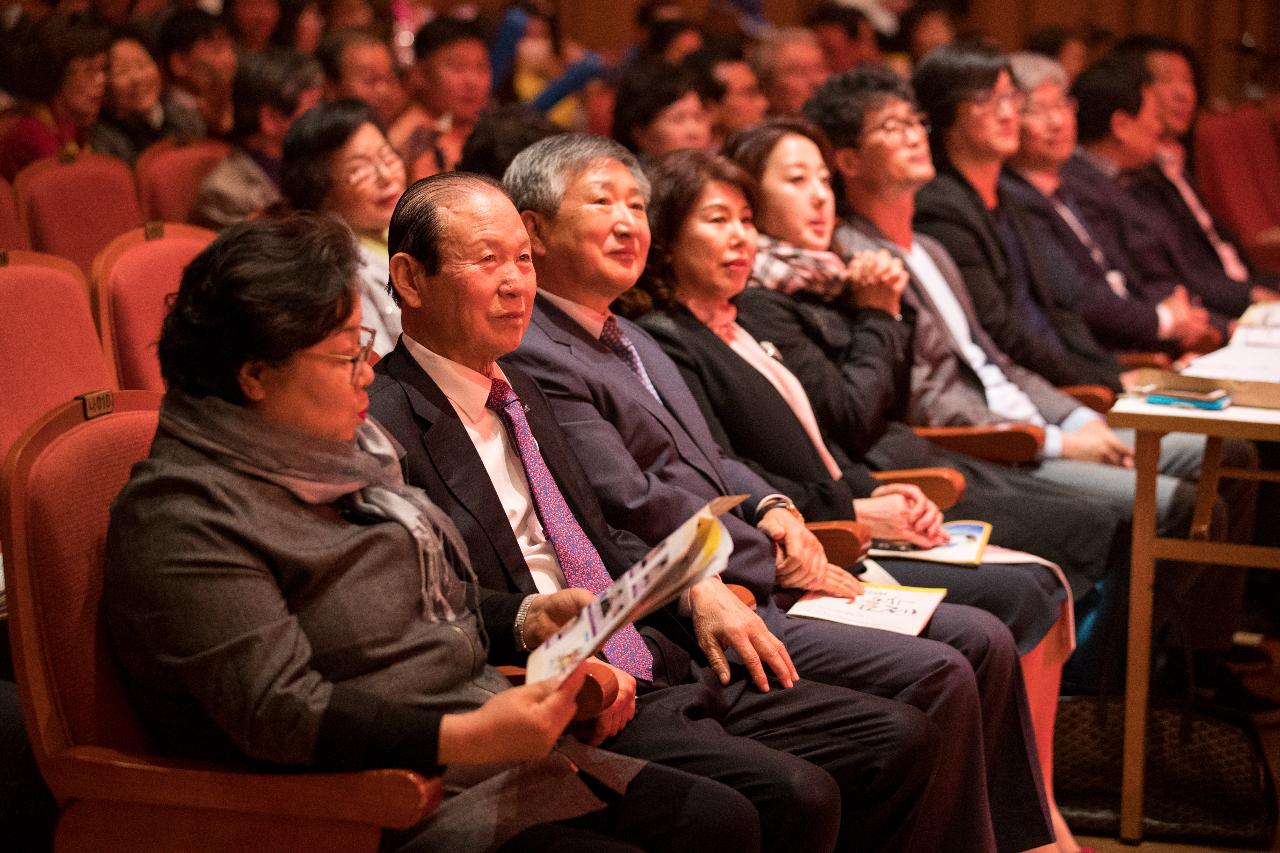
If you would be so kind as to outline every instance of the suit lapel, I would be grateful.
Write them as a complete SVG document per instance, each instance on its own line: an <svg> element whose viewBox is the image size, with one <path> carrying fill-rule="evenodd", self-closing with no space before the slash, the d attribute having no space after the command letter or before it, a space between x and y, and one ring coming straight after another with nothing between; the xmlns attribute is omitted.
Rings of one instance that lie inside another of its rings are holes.
<svg viewBox="0 0 1280 853"><path fill-rule="evenodd" d="M491 481L459 417L440 389L412 358L401 342L386 359L386 372L401 385L415 417L422 427L422 441L428 461L451 496L453 505L461 512L469 516L488 541L508 581L523 592L536 593L537 589Z"/></svg>
<svg viewBox="0 0 1280 853"><path fill-rule="evenodd" d="M725 488L716 466L676 413L653 398L634 373L612 352L590 337L581 326L545 299L539 298L533 320L554 340L567 347L589 376L611 376L610 388L622 396L629 407L642 409L659 422L675 444L682 458L705 476L720 490ZM687 389L673 387L672 382L683 382L678 373L673 377L668 375L666 357L655 355L656 345L651 345L646 334L633 334L637 327L627 323L626 328L658 393L668 402L680 398L679 390L688 396Z"/></svg>

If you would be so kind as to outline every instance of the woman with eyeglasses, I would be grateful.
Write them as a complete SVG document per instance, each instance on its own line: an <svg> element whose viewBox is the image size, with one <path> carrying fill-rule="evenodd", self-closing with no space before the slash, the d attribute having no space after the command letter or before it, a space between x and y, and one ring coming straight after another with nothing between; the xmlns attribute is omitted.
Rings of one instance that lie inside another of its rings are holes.
<svg viewBox="0 0 1280 853"><path fill-rule="evenodd" d="M365 325L374 330L373 350L381 356L393 349L401 332L400 310L388 290L387 231L393 211L406 186L405 166L398 153L390 145L371 108L360 100L348 99L320 104L301 116L292 126L284 142L282 192L293 210L324 212L346 224L357 237L361 259L359 275Z"/></svg>
<svg viewBox="0 0 1280 853"><path fill-rule="evenodd" d="M159 356L166 389L153 446L113 504L108 535L104 600L110 639L139 716L160 750L191 759L312 771L406 768L443 777L445 799L435 814L407 830L383 832L382 851L602 850L758 851L758 818L747 798L716 782L590 747L561 734L572 717L582 675L512 688L490 663L520 663L519 642L537 646L592 598L583 589L533 596L482 591L470 567L464 542L447 514L402 479L398 444L368 417L369 345L355 278L359 257L349 230L327 216L295 215L231 226L187 267L160 336ZM687 796L705 803L708 811L674 821Z"/></svg>

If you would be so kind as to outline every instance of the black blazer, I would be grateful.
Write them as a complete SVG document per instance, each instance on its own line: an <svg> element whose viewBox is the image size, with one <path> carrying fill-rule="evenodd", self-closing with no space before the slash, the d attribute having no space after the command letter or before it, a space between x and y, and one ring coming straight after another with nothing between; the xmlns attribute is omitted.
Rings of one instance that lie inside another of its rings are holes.
<svg viewBox="0 0 1280 853"><path fill-rule="evenodd" d="M1079 310L1098 340L1113 350L1164 351L1176 356L1179 348L1176 344L1161 339L1158 334L1159 321L1156 308L1159 298L1154 298L1143 284L1142 275L1124 252L1111 247L1112 241L1095 233L1069 188L1063 187L1061 193L1076 209L1089 236L1105 257L1106 267L1097 264L1088 248L1058 213L1048 198L1018 174L1010 171L1007 175L1006 191L1023 206L1031 235L1036 245L1055 245L1070 261L1069 271L1079 284ZM1128 294L1123 296L1113 292L1106 278L1107 269L1118 270L1125 278Z"/></svg>
<svg viewBox="0 0 1280 853"><path fill-rule="evenodd" d="M1206 271L1197 269L1179 248L1168 225L1137 201L1135 197L1077 153L1063 165L1060 177L1085 216L1087 224L1095 238L1107 241L1104 247L1110 253L1112 245L1126 255L1142 276L1142 288L1153 298L1163 298L1177 284L1184 284L1189 293L1199 296L1209 310L1213 325L1222 331L1244 308L1224 302L1240 286L1225 277L1219 267Z"/></svg>
<svg viewBox="0 0 1280 853"><path fill-rule="evenodd" d="M940 241L958 265L980 321L1003 353L1056 385L1101 384L1118 391L1120 367L1113 357L1096 341L1071 302L1076 288L1072 280L1054 281L1065 272L1067 263L1033 242L1022 207L1002 189L999 203L1011 222L1026 255L1031 293L1054 327L1066 351L1059 351L1031 333L1016 312L1008 262L993 219L975 190L958 174L945 170L916 194L915 229Z"/></svg>
<svg viewBox="0 0 1280 853"><path fill-rule="evenodd" d="M1214 218L1213 224L1221 238L1234 246L1250 272L1250 280L1238 282L1226 276L1217 252L1177 188L1155 164L1122 176L1122 183L1148 216L1167 234L1173 246L1177 248L1184 276L1191 283L1187 285L1200 295L1206 306L1232 317L1238 316L1250 304L1249 292L1252 285L1275 286L1274 278L1259 275L1249 264L1247 256L1228 227Z"/></svg>
<svg viewBox="0 0 1280 853"><path fill-rule="evenodd" d="M483 588L530 594L538 592L509 522L481 460L453 406L401 343L375 366L375 381L370 387L370 413L406 449L402 464L406 481L422 489L453 519L467 546L471 564ZM569 507L596 548L610 574L616 578L649 550L637 536L609 526L577 459L561 431L539 386L515 368L504 365L504 372L525 407L527 419L543 457ZM653 628L643 632L655 652L655 671L664 673L659 681L678 684L688 672L688 654L697 644L680 620L666 608L644 621ZM658 637L658 631L685 651L679 651Z"/></svg>
<svg viewBox="0 0 1280 853"><path fill-rule="evenodd" d="M879 484L864 465L853 463L838 445L827 444L843 473L843 479L833 480L801 423L771 383L690 312L678 305L669 312L654 312L637 321L657 341L676 364L699 405L718 444L759 473L766 480L793 499L805 517L811 520L841 520L854 518L852 499L867 497Z"/></svg>

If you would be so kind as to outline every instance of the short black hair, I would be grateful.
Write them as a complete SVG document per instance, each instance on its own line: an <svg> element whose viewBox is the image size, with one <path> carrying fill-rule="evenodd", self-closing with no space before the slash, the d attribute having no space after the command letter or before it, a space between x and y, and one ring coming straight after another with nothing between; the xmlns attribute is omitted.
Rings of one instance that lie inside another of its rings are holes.
<svg viewBox="0 0 1280 853"><path fill-rule="evenodd" d="M440 214L465 191L489 188L495 190L505 197L511 198L502 184L488 176L463 172L443 172L418 181L411 185L400 198L392 215L388 236L388 255L393 256L402 252L420 262L428 275L436 275L441 269L440 245L443 239L444 218Z"/></svg>
<svg viewBox="0 0 1280 853"><path fill-rule="evenodd" d="M1167 53L1181 56L1189 65L1197 91L1201 89L1201 72L1199 59L1191 46L1187 43L1176 38L1148 33L1136 33L1123 38L1113 46L1112 53L1116 55L1132 54L1139 56L1145 63L1153 53Z"/></svg>
<svg viewBox="0 0 1280 853"><path fill-rule="evenodd" d="M368 45L375 45L390 50L389 46L373 32L362 28L349 27L329 32L322 40L315 53L315 57L320 64L327 80L333 83L339 82L342 77L342 57L349 48Z"/></svg>
<svg viewBox="0 0 1280 853"><path fill-rule="evenodd" d="M159 55L165 64L172 54L189 52L197 42L209 39L220 33L227 33L227 27L221 18L199 8L182 8L173 11L165 20L159 31L158 44Z"/></svg>
<svg viewBox="0 0 1280 853"><path fill-rule="evenodd" d="M618 84L611 136L630 150L636 152L635 132L649 125L663 111L691 92L698 93L693 76L682 67L674 65L655 57L638 60L623 69Z"/></svg>
<svg viewBox="0 0 1280 853"><path fill-rule="evenodd" d="M892 70L878 66L869 66L848 71L828 79L816 90L803 107L803 116L820 128L835 148L857 148L865 131L865 115L880 109L890 100L900 99L916 106L915 97L910 85Z"/></svg>
<svg viewBox="0 0 1280 853"><path fill-rule="evenodd" d="M657 21L649 26L649 34L642 48L642 53L651 56L661 56L679 35L689 31L696 32L701 38L703 34L702 28L695 22L685 19L667 19Z"/></svg>
<svg viewBox="0 0 1280 853"><path fill-rule="evenodd" d="M304 113L290 128L283 145L281 192L295 211L321 211L332 188L329 167L330 158L348 142L363 125L370 124L382 130L372 109L364 102L357 99L343 99L320 104Z"/></svg>
<svg viewBox="0 0 1280 853"><path fill-rule="evenodd" d="M722 39L710 41L700 49L691 53L681 61L681 65L692 77L694 86L704 102L719 103L727 93L726 86L715 75L716 68L722 64L738 62L747 63L745 51L740 42L728 42Z"/></svg>
<svg viewBox="0 0 1280 853"><path fill-rule="evenodd" d="M106 52L110 39L110 31L85 16L57 13L37 23L21 35L22 41L17 44L11 57L12 66L9 70L10 84L15 95L29 101L46 104L57 93L63 83L72 61L97 56Z"/></svg>
<svg viewBox="0 0 1280 853"><path fill-rule="evenodd" d="M1001 71L1011 73L1008 57L991 46L970 43L943 46L932 51L920 61L915 70L911 82L921 109L927 114L930 124L930 147L936 163L947 162L943 141L955 122L960 103L994 87Z"/></svg>
<svg viewBox="0 0 1280 853"><path fill-rule="evenodd" d="M1060 26L1050 26L1039 29L1027 37L1026 47L1027 51L1047 56L1056 60L1064 45L1071 40L1078 40L1084 43L1084 37L1067 28Z"/></svg>
<svg viewBox="0 0 1280 853"><path fill-rule="evenodd" d="M509 164L519 152L543 138L564 132L543 114L532 111L525 104L513 103L487 109L478 118L462 149L461 157L456 167L458 171L485 175L500 181Z"/></svg>
<svg viewBox="0 0 1280 853"><path fill-rule="evenodd" d="M858 38L862 27L869 24L868 18L860 9L834 2L824 2L817 7L805 18L804 25L808 28L813 29L822 25L833 25L841 27L850 39Z"/></svg>
<svg viewBox="0 0 1280 853"><path fill-rule="evenodd" d="M1119 111L1135 117L1141 109L1144 96L1144 89L1152 81L1141 55L1133 53L1117 53L1091 64L1077 77L1070 92L1077 102L1077 134L1079 143L1092 143L1110 136L1112 116Z"/></svg>
<svg viewBox="0 0 1280 853"><path fill-rule="evenodd" d="M214 396L238 405L246 402L237 378L241 366L254 360L280 365L298 352L321 341L343 326L359 300L354 283L360 255L348 228L327 216L296 214L282 218L251 221L228 227L186 267L163 323L158 348L162 376L168 388L197 397Z"/></svg>
<svg viewBox="0 0 1280 853"><path fill-rule="evenodd" d="M263 107L270 107L282 115L292 115L297 109L303 93L322 84L322 72L318 63L313 59L285 49L273 49L261 54L244 54L240 57L233 86L233 106L234 118L232 136L240 141L259 130L259 110Z"/></svg>
<svg viewBox="0 0 1280 853"><path fill-rule="evenodd" d="M484 31L477 22L445 16L440 16L424 24L416 33L413 47L415 60L421 61L436 52L455 43L465 41L477 41L487 48L487 42Z"/></svg>

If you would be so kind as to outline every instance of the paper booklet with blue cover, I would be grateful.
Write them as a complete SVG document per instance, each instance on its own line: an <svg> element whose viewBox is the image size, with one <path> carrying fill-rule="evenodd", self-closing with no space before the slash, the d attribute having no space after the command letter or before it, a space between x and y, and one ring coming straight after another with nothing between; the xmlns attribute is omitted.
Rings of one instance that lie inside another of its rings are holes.
<svg viewBox="0 0 1280 853"><path fill-rule="evenodd" d="M731 537L718 517L744 501L747 495L719 497L708 503L616 580L576 617L531 653L527 662L526 683L533 683L549 679L562 680L583 661L597 653L616 631L663 606L697 583L723 571L733 547Z"/></svg>

